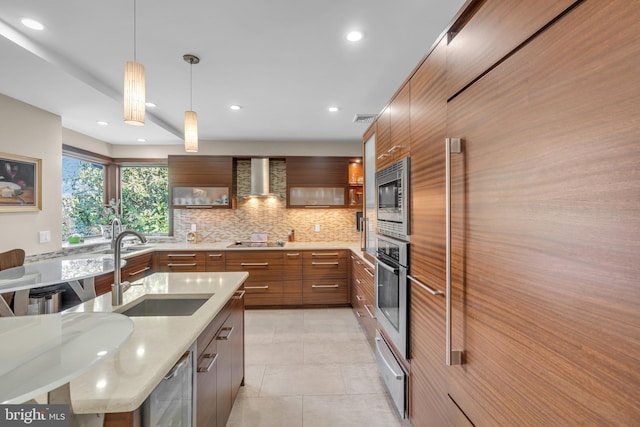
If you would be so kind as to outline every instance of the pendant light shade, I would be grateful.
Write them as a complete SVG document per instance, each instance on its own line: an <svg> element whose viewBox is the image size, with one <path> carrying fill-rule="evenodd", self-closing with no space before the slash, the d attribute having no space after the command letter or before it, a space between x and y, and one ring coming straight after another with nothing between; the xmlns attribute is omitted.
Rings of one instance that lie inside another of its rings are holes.
<svg viewBox="0 0 640 427"><path fill-rule="evenodd" d="M144 66L136 61L136 0L133 0L133 61L126 62L125 66L124 83L124 121L128 124L141 126L144 125L145 115L145 83Z"/></svg>
<svg viewBox="0 0 640 427"><path fill-rule="evenodd" d="M124 119L125 123L133 125L144 125L145 115L145 83L144 66L137 62L128 61L125 65L124 88Z"/></svg>
<svg viewBox="0 0 640 427"><path fill-rule="evenodd" d="M185 152L198 152L198 136L197 113L193 109L192 104L193 92L192 85L193 87L192 66L199 63L199 59L197 56L190 54L185 54L182 59L190 64L190 110L186 111L185 110L184 132Z"/></svg>
<svg viewBox="0 0 640 427"><path fill-rule="evenodd" d="M195 111L186 111L185 114L184 128L184 132L185 152L198 152L198 137L197 114Z"/></svg>

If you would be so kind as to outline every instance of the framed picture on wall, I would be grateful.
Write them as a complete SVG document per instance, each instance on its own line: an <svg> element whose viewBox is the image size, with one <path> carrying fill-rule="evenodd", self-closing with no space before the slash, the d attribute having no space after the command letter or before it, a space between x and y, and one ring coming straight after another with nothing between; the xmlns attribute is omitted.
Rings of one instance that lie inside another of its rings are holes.
<svg viewBox="0 0 640 427"><path fill-rule="evenodd" d="M36 211L41 209L41 159L37 159L33 158L10 154L0 152L0 212Z"/></svg>

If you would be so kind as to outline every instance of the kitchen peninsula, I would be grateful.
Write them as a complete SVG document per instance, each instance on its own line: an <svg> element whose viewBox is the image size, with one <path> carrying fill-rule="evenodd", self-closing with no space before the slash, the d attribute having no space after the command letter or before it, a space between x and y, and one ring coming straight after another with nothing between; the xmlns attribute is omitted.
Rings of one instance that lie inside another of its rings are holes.
<svg viewBox="0 0 640 427"><path fill-rule="evenodd" d="M175 364L197 341L199 346L195 354L200 354L207 346L205 339L214 340L215 331L208 333L222 316L231 318L229 306L235 299L242 300L243 292L237 292L249 275L245 272L199 273L155 273L141 280L124 293L124 304L113 308L109 292L68 310L68 312L124 312L143 300L174 299L206 299L203 305L190 315L130 316L134 324L134 330L129 340L112 357L71 382L71 396L73 411L78 414L107 413L105 425L133 425L140 417L140 407ZM109 416L118 417L118 424L109 424ZM243 339L243 328L235 336ZM238 383L242 381L244 366Z"/></svg>

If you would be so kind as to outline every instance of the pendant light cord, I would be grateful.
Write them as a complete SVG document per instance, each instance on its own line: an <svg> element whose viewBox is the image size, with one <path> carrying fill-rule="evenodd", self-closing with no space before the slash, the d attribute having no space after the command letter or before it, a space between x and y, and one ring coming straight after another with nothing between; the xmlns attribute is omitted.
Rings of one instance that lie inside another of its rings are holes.
<svg viewBox="0 0 640 427"><path fill-rule="evenodd" d="M134 62L136 62L136 46L137 42L136 35L137 34L136 29L136 19L137 21L136 12L136 0L133 0L133 25L133 33L134 47L133 52Z"/></svg>
<svg viewBox="0 0 640 427"><path fill-rule="evenodd" d="M191 58L190 63L190 110L193 111L192 104L193 93L192 86L193 77L192 76L192 71L193 61Z"/></svg>

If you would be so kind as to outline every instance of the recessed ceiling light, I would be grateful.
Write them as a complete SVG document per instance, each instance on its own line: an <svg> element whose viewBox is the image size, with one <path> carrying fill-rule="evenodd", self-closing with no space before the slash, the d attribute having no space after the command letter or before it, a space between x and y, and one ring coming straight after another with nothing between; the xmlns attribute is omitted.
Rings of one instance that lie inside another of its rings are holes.
<svg viewBox="0 0 640 427"><path fill-rule="evenodd" d="M156 107L156 104L152 102L147 102L144 104L148 107L152 108Z"/></svg>
<svg viewBox="0 0 640 427"><path fill-rule="evenodd" d="M347 40L354 42L361 40L363 37L363 33L359 31L351 31L346 35Z"/></svg>
<svg viewBox="0 0 640 427"><path fill-rule="evenodd" d="M236 111L242 109L242 106L238 105L231 105L229 108L232 110Z"/></svg>
<svg viewBox="0 0 640 427"><path fill-rule="evenodd" d="M339 111L339 107L333 106L332 106L328 108L328 111L331 112L337 112Z"/></svg>
<svg viewBox="0 0 640 427"><path fill-rule="evenodd" d="M105 121L97 121L96 123L99 125L103 126L107 126L109 123Z"/></svg>
<svg viewBox="0 0 640 427"><path fill-rule="evenodd" d="M138 138L137 141L140 142L145 142L148 140L144 138Z"/></svg>
<svg viewBox="0 0 640 427"><path fill-rule="evenodd" d="M23 18L21 21L23 25L31 29L40 31L44 29L44 25L41 23L35 20L28 18Z"/></svg>

